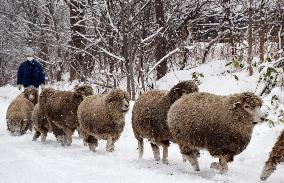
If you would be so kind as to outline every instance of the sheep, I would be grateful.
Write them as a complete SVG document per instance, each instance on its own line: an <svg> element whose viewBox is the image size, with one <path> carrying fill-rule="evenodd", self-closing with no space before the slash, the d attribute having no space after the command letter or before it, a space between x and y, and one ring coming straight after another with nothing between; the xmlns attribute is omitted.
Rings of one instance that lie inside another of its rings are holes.
<svg viewBox="0 0 284 183"><path fill-rule="evenodd" d="M158 90L154 90L146 92L139 97L135 103L133 108L132 117L132 126L134 135L138 142L139 158L142 158L144 150L144 145L143 138L149 139L151 145L155 160L159 162L160 158L159 146L163 146L163 157L162 161L165 163L168 163L168 148L170 143L171 137L167 124L166 120L168 111L171 105L183 95L189 93L198 92L198 87L194 81L187 80L189 81L183 81L174 86L169 92L165 91Z"/></svg>
<svg viewBox="0 0 284 183"><path fill-rule="evenodd" d="M77 110L79 105L85 97L93 94L93 90L91 86L84 85L84 86L75 87L75 92L69 91L60 91L49 88L44 89L40 95L39 100L39 109L43 110L44 114L50 125L53 125L63 130L64 132L63 137L65 138L60 142L63 146L65 145L70 146L72 142L72 135L74 131L79 125L77 117Z"/></svg>
<svg viewBox="0 0 284 183"><path fill-rule="evenodd" d="M79 105L78 110L78 118L80 126L82 133L84 144L89 146L89 149L94 152L95 152L98 145L98 139L107 140L106 151L111 152L114 150L114 144L119 138L122 132L125 125L125 112L127 112L129 108L129 94L121 89L114 89L109 93L104 95L98 96L93 95L85 98L83 102Z"/></svg>
<svg viewBox="0 0 284 183"><path fill-rule="evenodd" d="M21 135L25 133L28 129L32 132L32 125L31 114L35 104L36 104L38 100L38 96L37 89L33 87L28 87L30 88L27 88L12 101L7 110L6 116L7 126L7 130L11 132L12 135Z"/></svg>
<svg viewBox="0 0 284 183"><path fill-rule="evenodd" d="M170 131L175 142L179 145L184 161L188 160L196 171L200 171L197 159L199 156L199 149L207 149L212 156L219 158L219 163L213 162L210 167L219 170L221 174L225 174L228 170L227 162L232 162L235 155L241 153L247 146L250 141L253 128L256 123L264 119L264 115L261 111L262 102L261 98L250 92L246 92L225 96L220 96L203 92L186 95L182 97L173 104L168 112L167 121Z"/></svg>
<svg viewBox="0 0 284 183"><path fill-rule="evenodd" d="M35 129L35 133L33 137L33 141L35 141L40 135L41 137L41 141L44 142L45 142L47 136L47 132L52 131L58 141L63 141L63 137L64 133L63 130L54 125L51 124L53 123L49 123L45 116L44 112L43 112L42 108L39 107L39 104L36 104L33 110L32 115L33 128Z"/></svg>
<svg viewBox="0 0 284 183"><path fill-rule="evenodd" d="M276 166L281 163L284 162L284 129L279 137L277 141L272 149L272 150L270 153L269 159L266 162L261 175L260 179L264 181L276 170Z"/></svg>

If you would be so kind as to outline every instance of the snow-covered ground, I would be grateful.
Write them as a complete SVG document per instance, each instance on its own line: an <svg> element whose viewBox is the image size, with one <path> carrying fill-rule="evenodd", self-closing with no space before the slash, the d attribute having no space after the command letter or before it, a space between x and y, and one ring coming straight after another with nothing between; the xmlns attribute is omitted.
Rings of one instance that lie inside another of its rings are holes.
<svg viewBox="0 0 284 183"><path fill-rule="evenodd" d="M94 153L89 151L87 147L84 147L81 139L79 139L77 134L74 135L73 142L71 147L63 147L57 142L51 133L47 138L47 142L44 144L39 141L32 142L33 133L28 133L22 136L11 136L6 129L6 122L5 117L7 108L12 99L19 93L18 89L10 86L0 88L0 182L6 183L61 182L59 183L86 182L122 182L139 183L164 182L162 183L173 182L186 183L191 182L206 183L217 182L248 183L259 182L259 177L264 163L268 157L270 151L282 129L284 129L284 125L278 125L275 127L271 128L266 124L260 124L255 127L251 141L246 150L239 155L235 157L235 161L229 164L229 172L225 175L221 175L215 170L209 168L211 162L216 160L209 155L206 151L202 151L199 159L201 172L194 172L189 164L183 162L178 147L173 143L169 149L169 165L154 161L149 143L145 143L145 152L143 160L138 159L137 144L132 132L131 123L131 110L126 114L126 126L122 135L116 145L116 150L111 153L107 153L104 148L106 142L100 141L99 145L98 152ZM200 90L223 95L245 91L256 91L257 74L249 78L245 72L241 72L233 74L227 74L223 72L227 69L222 62L216 61L188 71L180 71L168 74L157 83L160 89L168 89L178 82L179 80L190 79L193 72L202 72L204 77L200 86ZM284 179L283 174L284 169L283 165L279 165L273 175L266 182L283 183ZM238 81L233 77L238 76ZM67 86L64 88L71 88Z"/></svg>

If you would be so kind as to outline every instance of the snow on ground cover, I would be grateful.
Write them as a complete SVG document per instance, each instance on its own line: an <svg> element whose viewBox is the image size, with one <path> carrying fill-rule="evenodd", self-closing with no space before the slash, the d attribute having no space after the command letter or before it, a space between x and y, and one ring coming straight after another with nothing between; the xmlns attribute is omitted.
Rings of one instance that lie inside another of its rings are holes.
<svg viewBox="0 0 284 183"><path fill-rule="evenodd" d="M207 151L202 151L199 159L201 172L194 172L188 163L183 163L177 145L172 144L169 149L169 158L170 164L166 165L154 161L150 146L148 142L145 143L145 154L142 160L138 159L137 143L134 137L131 126L131 109L126 116L126 125L122 136L116 144L116 150L112 153L107 153L104 148L106 143L100 140L99 145L98 152L94 153L89 151L87 147L84 147L81 139L79 139L77 134L74 135L73 142L71 147L63 147L57 142L52 134L48 135L45 145L39 141L32 142L32 132L22 136L10 136L6 129L6 123L5 118L7 107L14 97L19 94L18 89L10 86L0 88L0 171L0 182L6 183L59 182L98 182L102 183L107 182L134 182L138 183L147 182L161 182L165 183L170 182L196 182L201 183L226 182L245 183L258 182L264 163L268 157L270 151L282 129L284 129L284 125L278 125L270 129L267 124L261 124L256 126L250 143L245 151L235 157L234 162L229 164L229 170L227 175L221 175L215 170L209 168L211 162L218 160L211 157ZM159 88L164 89L168 89L178 82L177 76L180 80L185 79L191 79L191 73L195 71L202 72L205 76L200 86L200 90L225 95L237 92L246 91L255 91L256 86L257 76L247 77L245 72L235 73L239 77L239 81L235 80L231 74L224 75L224 66L220 62L216 61L188 71L180 71L166 75L158 84ZM269 178L267 182L279 183L284 181L283 174L284 167L280 164L274 174ZM61 84L60 89L72 89L74 86ZM133 106L134 102L130 104Z"/></svg>
<svg viewBox="0 0 284 183"><path fill-rule="evenodd" d="M244 71L235 73L228 74L226 71L232 68L225 66L225 62L220 60L216 60L211 62L189 70L184 70L172 72L168 74L161 79L157 83L157 87L160 89L164 89L166 90L182 80L192 79L192 74L195 72L204 74L204 78L200 78L202 83L199 87L200 91L209 92L216 94L225 95L245 91L250 91L255 92L257 84L258 78L258 73L248 78L247 72ZM238 80L235 79L235 76L237 76Z"/></svg>

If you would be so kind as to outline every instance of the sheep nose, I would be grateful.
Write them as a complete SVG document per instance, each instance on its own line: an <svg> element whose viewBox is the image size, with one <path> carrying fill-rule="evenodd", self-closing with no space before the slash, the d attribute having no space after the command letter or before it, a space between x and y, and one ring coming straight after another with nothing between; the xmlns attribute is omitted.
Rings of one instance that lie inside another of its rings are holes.
<svg viewBox="0 0 284 183"><path fill-rule="evenodd" d="M254 122L251 124L255 125L259 122Z"/></svg>

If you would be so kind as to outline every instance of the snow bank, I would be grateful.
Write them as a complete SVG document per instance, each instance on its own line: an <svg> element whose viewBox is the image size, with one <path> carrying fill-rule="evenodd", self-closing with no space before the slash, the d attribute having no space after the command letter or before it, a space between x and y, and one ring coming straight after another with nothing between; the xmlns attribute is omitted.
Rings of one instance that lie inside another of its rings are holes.
<svg viewBox="0 0 284 183"><path fill-rule="evenodd" d="M226 67L224 61L217 60L206 64L204 64L198 67L188 70L184 70L172 72L168 74L161 79L157 83L157 88L165 90L173 86L182 80L188 80L192 79L192 74L195 72L204 74L204 78L201 78L201 84L199 87L201 91L208 92L221 95L226 95L238 92L249 91L255 92L257 87L257 83L259 75L257 73L252 76L248 76L247 72L243 71L241 72L228 74L230 73L226 72L231 70L227 65Z"/></svg>

